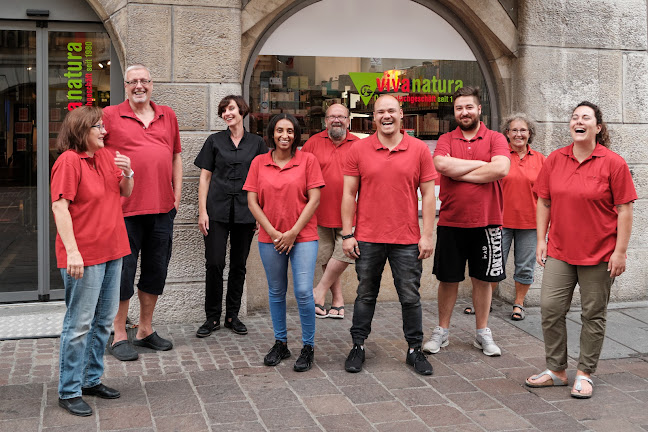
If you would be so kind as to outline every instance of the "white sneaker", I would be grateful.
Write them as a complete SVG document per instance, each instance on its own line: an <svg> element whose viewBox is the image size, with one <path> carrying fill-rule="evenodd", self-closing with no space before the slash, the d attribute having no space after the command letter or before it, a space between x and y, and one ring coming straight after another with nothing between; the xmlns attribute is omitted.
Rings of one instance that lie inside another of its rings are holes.
<svg viewBox="0 0 648 432"><path fill-rule="evenodd" d="M448 338L449 332L445 330L441 327L437 325L432 332L432 335L429 341L424 344L422 348L422 351L428 354L434 354L439 352L440 348L447 346L449 342Z"/></svg>
<svg viewBox="0 0 648 432"><path fill-rule="evenodd" d="M500 348L496 345L493 339L492 334L489 328L485 328L481 334L477 333L474 343L475 347L483 351L484 354L488 356L500 356L501 352Z"/></svg>

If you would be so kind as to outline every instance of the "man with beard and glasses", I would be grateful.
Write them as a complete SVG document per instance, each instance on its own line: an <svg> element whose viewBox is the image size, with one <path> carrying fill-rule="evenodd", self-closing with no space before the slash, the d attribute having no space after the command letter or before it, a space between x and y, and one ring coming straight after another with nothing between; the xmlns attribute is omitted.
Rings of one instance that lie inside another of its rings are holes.
<svg viewBox="0 0 648 432"><path fill-rule="evenodd" d="M432 255L434 249L433 234L435 207L434 185L438 176L429 149L425 143L401 132L403 112L397 99L389 95L382 95L375 101L373 118L376 126L376 133L355 143L349 152L344 169L344 184L342 200L343 250L347 256L354 258L358 282L351 332L353 346L345 362L345 370L352 373L361 372L365 358L365 340L369 337L384 266L389 261L402 312L403 330L408 347L405 362L421 375L432 375L434 370L421 350L423 340L422 311L419 289L423 266L422 261ZM419 225L417 188L421 190L423 228L422 233ZM351 232L355 215L357 220L355 233Z"/></svg>
<svg viewBox="0 0 648 432"><path fill-rule="evenodd" d="M319 162L326 185L321 191L320 204L316 212L319 241L318 263L322 266L323 274L321 279L314 291L316 318L333 318L340 319L344 318L344 302L340 279L342 274L349 264L355 262L352 258L345 256L342 247L342 234L341 205L344 177L342 173L342 168L349 150L358 138L347 130L350 124L349 111L343 104L333 104L327 109L325 118L326 130L310 137L303 147L301 151L313 153ZM326 310L324 303L326 295L330 289L332 296L330 311Z"/></svg>
<svg viewBox="0 0 648 432"><path fill-rule="evenodd" d="M510 167L510 151L505 137L498 132L489 130L479 119L481 108L478 88L464 87L455 92L453 96L455 117L458 127L439 138L433 157L436 169L441 174L440 191L441 206L437 226L437 240L433 271L439 281L438 296L439 324L433 331L431 338L423 347L423 351L433 354L449 344L448 337L451 316L457 297L459 282L465 279L465 266L468 261L473 290L473 302L476 320L476 335L474 346L489 356L501 356L501 349L494 343L488 322L492 293L489 283L505 279L505 264L502 259L501 236L503 201L500 179L507 175Z"/></svg>

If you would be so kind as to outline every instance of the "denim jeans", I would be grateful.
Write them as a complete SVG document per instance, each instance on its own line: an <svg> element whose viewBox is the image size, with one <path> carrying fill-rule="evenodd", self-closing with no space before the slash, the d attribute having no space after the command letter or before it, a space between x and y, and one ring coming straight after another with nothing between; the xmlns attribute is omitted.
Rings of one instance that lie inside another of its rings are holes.
<svg viewBox="0 0 648 432"><path fill-rule="evenodd" d="M64 319L60 343L60 374L58 392L60 399L67 399L81 396L81 389L100 385L104 367L103 359L106 345L110 335L111 326L118 309L122 263L122 258L104 263L85 267L83 278L77 280L67 274L66 269L60 269L65 288L65 299L67 310Z"/></svg>
<svg viewBox="0 0 648 432"><path fill-rule="evenodd" d="M514 243L514 259L515 267L514 280L522 284L528 285L533 283L534 279L535 263L535 255L537 243L536 229L520 229L502 228L502 240L503 262L505 267L507 261L510 249L512 243Z"/></svg>
<svg viewBox="0 0 648 432"><path fill-rule="evenodd" d="M422 310L419 291L422 272L422 261L418 259L419 252L417 244L410 245L371 243L359 241L360 257L356 259L355 266L359 283L355 302L352 327L350 331L354 344L363 344L371 331L371 326L385 262L389 260L396 290L401 304L404 336L409 346L413 348L420 347L423 341L422 318Z"/></svg>
<svg viewBox="0 0 648 432"><path fill-rule="evenodd" d="M273 244L259 242L259 251L268 281L269 291L269 304L274 331L275 339L287 343L286 306L286 295L288 283L288 262L291 262L294 291L298 306L302 332L302 341L304 345L314 345L315 327L315 312L313 292L313 281L318 248L318 241L296 243L289 254L281 254L275 250Z"/></svg>

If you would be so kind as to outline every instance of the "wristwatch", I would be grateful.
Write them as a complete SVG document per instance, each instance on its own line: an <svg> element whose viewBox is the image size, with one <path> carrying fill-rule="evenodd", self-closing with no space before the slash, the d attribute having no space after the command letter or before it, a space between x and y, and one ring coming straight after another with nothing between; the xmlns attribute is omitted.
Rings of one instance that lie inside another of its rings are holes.
<svg viewBox="0 0 648 432"><path fill-rule="evenodd" d="M344 235L342 235L342 240L346 240L354 237L354 236L353 232L352 234Z"/></svg>
<svg viewBox="0 0 648 432"><path fill-rule="evenodd" d="M124 178L130 179L133 178L134 174L134 170L131 169L131 174L128 176L124 175Z"/></svg>

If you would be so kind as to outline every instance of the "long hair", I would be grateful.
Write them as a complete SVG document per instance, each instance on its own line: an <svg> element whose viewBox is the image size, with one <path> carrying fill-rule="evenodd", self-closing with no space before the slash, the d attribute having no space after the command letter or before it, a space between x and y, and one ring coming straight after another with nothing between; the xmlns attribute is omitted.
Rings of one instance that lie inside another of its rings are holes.
<svg viewBox="0 0 648 432"><path fill-rule="evenodd" d="M294 138L293 142L291 146L291 154L294 155L297 149L301 142L301 129L298 121L293 115L285 113L281 113L274 116L270 121L266 130L266 143L269 148L274 149L276 146L274 140L274 133L277 123L281 120L287 120L291 122L294 130Z"/></svg>
<svg viewBox="0 0 648 432"><path fill-rule="evenodd" d="M57 141L57 146L61 152L71 149L79 152L83 152L87 151L87 139L92 127L102 118L103 113L102 108L95 106L81 106L68 113L63 121Z"/></svg>
<svg viewBox="0 0 648 432"><path fill-rule="evenodd" d="M588 101L583 101L576 106L573 110L572 113L579 107L583 106L590 107L594 112L597 125L601 125L601 130L596 136L596 141L600 144L605 147L609 147L610 143L609 135L606 123L603 121L601 109L595 104Z"/></svg>

